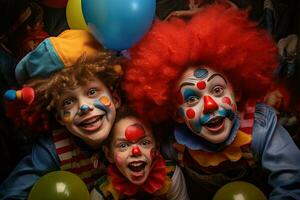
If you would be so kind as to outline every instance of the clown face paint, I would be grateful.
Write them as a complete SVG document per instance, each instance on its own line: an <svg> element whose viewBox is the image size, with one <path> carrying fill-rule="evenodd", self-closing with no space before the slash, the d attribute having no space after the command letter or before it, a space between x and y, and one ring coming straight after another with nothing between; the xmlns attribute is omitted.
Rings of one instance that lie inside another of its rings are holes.
<svg viewBox="0 0 300 200"><path fill-rule="evenodd" d="M220 143L226 140L230 133L233 123L232 121L236 112L236 104L233 97L233 90L231 86L227 81L224 75L216 72L207 67L201 68L190 67L185 72L179 81L178 108L178 112L181 120L178 121L183 121L192 132L202 137L212 143Z"/></svg>
<svg viewBox="0 0 300 200"><path fill-rule="evenodd" d="M134 184L138 185L142 185L146 181L151 170L152 163L153 159L153 155L155 151L155 141L152 132L144 125L137 119L133 117L125 117L116 123L112 132L113 136L110 147L110 155L112 156L111 160L115 163L117 167L120 171L128 180Z"/></svg>
<svg viewBox="0 0 300 200"><path fill-rule="evenodd" d="M99 148L99 145L108 135L114 122L116 113L116 107L112 98L108 89L100 80L96 79L83 86L80 86L74 89L64 90L59 102L57 109L58 114L58 118L61 124L67 128L71 133L78 137L82 139L89 145L92 147Z"/></svg>

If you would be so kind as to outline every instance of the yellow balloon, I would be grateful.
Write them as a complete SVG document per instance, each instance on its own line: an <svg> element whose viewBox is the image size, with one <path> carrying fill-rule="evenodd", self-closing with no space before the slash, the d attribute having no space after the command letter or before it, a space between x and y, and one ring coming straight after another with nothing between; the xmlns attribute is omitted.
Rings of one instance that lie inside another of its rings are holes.
<svg viewBox="0 0 300 200"><path fill-rule="evenodd" d="M68 2L66 8L66 16L68 24L71 29L81 29L88 30L82 11L81 0L68 0Z"/></svg>
<svg viewBox="0 0 300 200"><path fill-rule="evenodd" d="M226 184L219 189L215 194L213 198L213 200L235 200L239 199L244 200L267 200L267 198L261 190L254 185L250 183L243 181L235 181Z"/></svg>
<svg viewBox="0 0 300 200"><path fill-rule="evenodd" d="M67 171L54 171L45 175L38 180L35 184L31 190L29 194L28 200L90 200L89 192L85 184L80 177L77 176L77 175Z"/></svg>

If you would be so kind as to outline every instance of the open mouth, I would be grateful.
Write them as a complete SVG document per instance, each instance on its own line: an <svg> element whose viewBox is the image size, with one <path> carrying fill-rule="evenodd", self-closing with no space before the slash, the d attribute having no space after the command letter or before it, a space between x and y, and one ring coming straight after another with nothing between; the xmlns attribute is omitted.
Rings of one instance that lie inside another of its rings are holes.
<svg viewBox="0 0 300 200"><path fill-rule="evenodd" d="M130 162L127 167L132 171L135 172L140 172L144 170L146 165L146 162L142 161L133 161L135 162Z"/></svg>
<svg viewBox="0 0 300 200"><path fill-rule="evenodd" d="M218 116L211 119L211 120L204 124L204 125L208 130L213 131L218 131L222 129L224 127L225 117Z"/></svg>
<svg viewBox="0 0 300 200"><path fill-rule="evenodd" d="M78 126L87 131L94 131L101 127L105 115L98 115L93 117L92 117L84 120L77 125Z"/></svg>

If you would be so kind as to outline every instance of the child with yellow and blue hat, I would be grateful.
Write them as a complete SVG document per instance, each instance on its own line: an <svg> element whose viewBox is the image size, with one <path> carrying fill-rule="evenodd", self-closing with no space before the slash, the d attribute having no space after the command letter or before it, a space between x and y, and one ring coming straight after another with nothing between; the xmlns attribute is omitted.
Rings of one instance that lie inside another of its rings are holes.
<svg viewBox="0 0 300 200"><path fill-rule="evenodd" d="M4 97L9 100L15 100L19 99L26 102L29 110L48 113L55 119L51 124L51 134L42 134L37 143L33 146L32 153L23 159L4 182L0 185L0 193L1 199L27 199L30 189L39 178L50 171L59 170L66 170L79 175L86 184L90 188L103 170L103 165L100 160L98 153L102 142L109 134L115 119L116 111L120 104L120 99L116 87L122 72L120 64L122 60L112 52L105 50L93 37L89 32L82 30L67 30L58 36L45 39L37 48L25 56L17 65L15 71L16 80L24 87L20 91L8 90ZM41 121L35 123L45 123Z"/></svg>

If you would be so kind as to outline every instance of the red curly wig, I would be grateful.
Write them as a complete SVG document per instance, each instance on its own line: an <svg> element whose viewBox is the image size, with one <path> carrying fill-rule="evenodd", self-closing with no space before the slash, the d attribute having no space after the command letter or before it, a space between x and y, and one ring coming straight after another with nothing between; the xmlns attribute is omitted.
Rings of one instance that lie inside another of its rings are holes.
<svg viewBox="0 0 300 200"><path fill-rule="evenodd" d="M153 122L161 122L165 120L171 119L175 109L176 103L177 82L185 70L192 65L206 65L213 69L226 75L228 79L236 90L242 91L242 103L248 100L259 98L266 94L272 84L272 75L277 63L277 57L275 44L266 32L266 31L258 29L256 24L248 20L248 16L246 12L226 7L220 4L216 4L207 7L188 21L181 20L176 18L167 22L156 21L151 30L137 45L130 50L131 57L126 64L124 78L122 85L129 104L142 117Z"/></svg>

